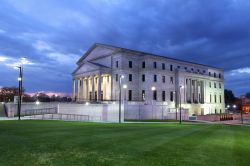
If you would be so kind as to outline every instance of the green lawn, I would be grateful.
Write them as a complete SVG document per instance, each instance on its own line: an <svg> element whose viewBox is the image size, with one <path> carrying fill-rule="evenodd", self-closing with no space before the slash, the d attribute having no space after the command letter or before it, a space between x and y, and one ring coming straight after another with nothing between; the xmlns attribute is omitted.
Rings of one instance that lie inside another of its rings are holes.
<svg viewBox="0 0 250 166"><path fill-rule="evenodd" d="M89 166L94 165L98 166L105 165L112 165L117 166L122 165L135 166L150 165L154 166L161 165L184 165L197 166L218 165L229 166L231 165L246 166L250 165L250 127L244 126L211 125L205 124L187 124L183 125L175 124L107 124L95 123L73 122L47 121L0 121L0 165L8 166L51 165L63 166L78 165L84 165Z"/></svg>

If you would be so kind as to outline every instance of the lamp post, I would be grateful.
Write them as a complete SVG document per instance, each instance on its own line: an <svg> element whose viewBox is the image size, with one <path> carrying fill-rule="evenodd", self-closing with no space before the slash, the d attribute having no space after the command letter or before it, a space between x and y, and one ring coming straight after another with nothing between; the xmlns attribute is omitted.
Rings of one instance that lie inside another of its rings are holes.
<svg viewBox="0 0 250 166"><path fill-rule="evenodd" d="M18 120L21 120L20 115L21 117L21 107L22 93L22 83L23 71L23 67L21 66L17 66L17 67L19 70L19 75L18 80L19 86L18 90L19 88L19 93L18 108Z"/></svg>
<svg viewBox="0 0 250 166"><path fill-rule="evenodd" d="M179 86L179 95L180 105L180 109L179 107L180 113L179 121L180 125L182 123L181 114L181 110L182 112L181 107L181 90L183 87L184 86Z"/></svg>
<svg viewBox="0 0 250 166"><path fill-rule="evenodd" d="M227 105L227 113L229 113L229 111L230 105Z"/></svg>
<svg viewBox="0 0 250 166"><path fill-rule="evenodd" d="M120 75L119 78L119 123L121 123L121 81L124 77L124 75Z"/></svg>

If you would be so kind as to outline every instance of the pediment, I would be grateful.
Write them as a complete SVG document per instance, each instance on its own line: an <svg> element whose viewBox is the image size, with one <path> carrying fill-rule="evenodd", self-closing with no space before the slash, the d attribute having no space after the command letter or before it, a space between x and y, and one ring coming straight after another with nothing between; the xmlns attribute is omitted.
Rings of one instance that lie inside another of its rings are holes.
<svg viewBox="0 0 250 166"><path fill-rule="evenodd" d="M100 64L92 62L88 62L84 63L77 68L72 74L75 75L86 73L99 70L105 70L110 69L110 68Z"/></svg>
<svg viewBox="0 0 250 166"><path fill-rule="evenodd" d="M112 54L116 52L116 48L98 44L94 44L78 61L77 64L79 65L89 61L95 60L100 58L105 57Z"/></svg>

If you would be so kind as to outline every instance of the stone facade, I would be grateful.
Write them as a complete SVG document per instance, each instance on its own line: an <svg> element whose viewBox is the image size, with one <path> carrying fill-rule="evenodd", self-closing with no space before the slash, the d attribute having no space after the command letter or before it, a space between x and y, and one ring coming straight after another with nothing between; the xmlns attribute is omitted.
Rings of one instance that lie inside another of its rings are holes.
<svg viewBox="0 0 250 166"><path fill-rule="evenodd" d="M188 110L190 115L194 114L201 115L219 113L223 113L225 108L224 101L224 73L223 69L208 66L204 65L151 54L103 44L94 44L83 56L77 63L78 67L72 74L73 78L73 98L78 102L87 101L119 100L119 94L120 90L119 85L121 86L121 98L126 101L143 102L146 104L151 104L154 102L163 102L170 109L176 109L180 107L183 109ZM127 88L122 88L125 84Z"/></svg>

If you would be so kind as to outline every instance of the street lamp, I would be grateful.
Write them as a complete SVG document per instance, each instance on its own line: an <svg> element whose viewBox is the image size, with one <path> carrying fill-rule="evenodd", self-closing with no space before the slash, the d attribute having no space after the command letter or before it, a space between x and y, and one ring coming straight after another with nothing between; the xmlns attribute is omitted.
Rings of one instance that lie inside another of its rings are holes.
<svg viewBox="0 0 250 166"><path fill-rule="evenodd" d="M121 81L124 77L124 75L120 75L119 78L119 123L121 123Z"/></svg>
<svg viewBox="0 0 250 166"><path fill-rule="evenodd" d="M182 119L181 118L181 89L185 88L183 87L185 86L179 86L179 93L180 107L180 114L179 123L181 124Z"/></svg>
<svg viewBox="0 0 250 166"><path fill-rule="evenodd" d="M21 66L17 66L17 67L19 70L19 75L18 79L19 87L19 93L18 108L18 120L22 120L20 119L21 113L21 105L22 91L22 81L23 73L23 69L22 64Z"/></svg>
<svg viewBox="0 0 250 166"><path fill-rule="evenodd" d="M41 104L40 103L38 100L34 103L37 105Z"/></svg>

